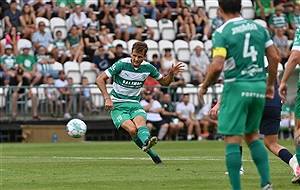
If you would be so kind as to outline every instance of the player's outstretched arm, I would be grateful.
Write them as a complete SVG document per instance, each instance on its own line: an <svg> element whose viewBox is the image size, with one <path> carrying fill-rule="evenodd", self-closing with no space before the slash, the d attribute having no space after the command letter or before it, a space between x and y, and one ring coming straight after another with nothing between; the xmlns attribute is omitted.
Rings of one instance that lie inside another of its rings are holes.
<svg viewBox="0 0 300 190"><path fill-rule="evenodd" d="M102 73L102 74L97 77L96 82L97 85L101 92L104 97L105 101L105 106L107 110L113 110L114 107L109 94L106 87L106 80L109 78L105 72Z"/></svg>
<svg viewBox="0 0 300 190"><path fill-rule="evenodd" d="M163 77L159 80L158 81L161 85L165 86L169 86L171 82L172 82L175 75L183 71L185 66L184 65L183 63L173 64L175 63L173 63L168 75L165 77Z"/></svg>

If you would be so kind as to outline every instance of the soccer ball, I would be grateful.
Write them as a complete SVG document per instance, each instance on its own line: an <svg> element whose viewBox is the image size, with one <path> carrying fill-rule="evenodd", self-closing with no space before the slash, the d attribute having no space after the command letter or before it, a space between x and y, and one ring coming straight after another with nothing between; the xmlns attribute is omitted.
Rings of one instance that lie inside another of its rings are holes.
<svg viewBox="0 0 300 190"><path fill-rule="evenodd" d="M75 118L75 119L70 120L67 124L66 127L67 132L71 137L75 138L79 138L85 135L87 130L87 126L84 121Z"/></svg>

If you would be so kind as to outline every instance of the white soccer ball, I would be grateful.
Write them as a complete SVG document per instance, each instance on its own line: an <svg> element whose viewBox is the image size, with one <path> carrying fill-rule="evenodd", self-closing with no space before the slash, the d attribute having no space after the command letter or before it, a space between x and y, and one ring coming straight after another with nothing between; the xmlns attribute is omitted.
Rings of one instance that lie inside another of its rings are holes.
<svg viewBox="0 0 300 190"><path fill-rule="evenodd" d="M83 121L79 119L76 118L71 120L67 123L66 128L67 132L71 137L75 138L79 138L85 135L87 130L87 126L84 121Z"/></svg>

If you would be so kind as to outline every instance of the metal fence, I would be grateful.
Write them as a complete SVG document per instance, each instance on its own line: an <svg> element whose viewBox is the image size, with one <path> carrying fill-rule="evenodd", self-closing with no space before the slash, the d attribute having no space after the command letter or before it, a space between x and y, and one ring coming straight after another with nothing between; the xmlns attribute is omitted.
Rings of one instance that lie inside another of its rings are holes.
<svg viewBox="0 0 300 190"><path fill-rule="evenodd" d="M93 114L100 114L107 113L104 106L105 101L99 89L95 84L89 85L91 96L89 97L84 97L82 89L84 88L80 85L75 85L67 87L68 91L72 92L71 94L65 96L61 95L52 101L46 91L57 90L57 87L50 87L43 85L31 87L27 86L18 87L14 86L0 86L0 110L1 120L6 120L11 121L15 119L13 113L13 93L16 88L24 89L26 92L19 97L15 97L16 101L16 111L18 120L26 121L32 119L33 101L36 101L36 106L37 112L41 117L54 118L62 118L68 109L68 104L70 107L70 114L75 117L81 112L84 116L89 116L93 117ZM183 94L190 94L190 101L194 104L196 108L200 108L202 106L199 102L197 94L200 86L187 85L189 86L177 87L159 87L165 92L171 94L174 105L180 101L180 96ZM213 98L218 98L221 93L223 88L223 84L217 84L209 88L204 98L205 103L210 103ZM96 107L95 109L89 108L87 101L88 102ZM112 90L112 85L106 85L109 92ZM158 88L149 86L144 88Z"/></svg>

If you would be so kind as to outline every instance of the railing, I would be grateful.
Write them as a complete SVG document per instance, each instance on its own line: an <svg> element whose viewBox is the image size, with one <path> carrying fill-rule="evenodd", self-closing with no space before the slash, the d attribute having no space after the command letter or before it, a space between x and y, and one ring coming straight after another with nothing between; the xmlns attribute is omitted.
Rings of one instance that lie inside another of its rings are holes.
<svg viewBox="0 0 300 190"><path fill-rule="evenodd" d="M78 113L82 113L86 117L92 119L97 119L94 114L106 115L108 116L104 106L104 99L100 91L96 85L94 84L88 86L91 91L91 101L96 109L94 110L89 109L88 105L86 104L81 92L82 87L78 85L67 87L69 91L74 92L70 95L63 98L57 98L52 101L46 96L45 90L56 89L58 87L47 87L43 85L31 87L27 86L18 87L14 86L0 86L0 110L1 120L13 121L15 117L13 113L12 95L15 88L20 88L26 89L23 97L16 101L16 119L23 121L32 120L33 101L36 101L36 106L37 112L42 118L44 117L56 119L63 119L63 114L67 112L69 104L70 108L70 114L76 118ZM200 86L185 86L183 87L163 87L159 87L171 95L174 104L180 101L180 96L183 94L190 94L190 101L194 104L196 108L200 108L202 106L199 102L197 94ZM222 91L224 85L218 84L209 88L204 98L205 103L210 103L213 98L218 98ZM109 92L112 90L112 85L106 85ZM28 96L29 89L30 89L32 96ZM149 88L156 88L154 87L146 87Z"/></svg>

